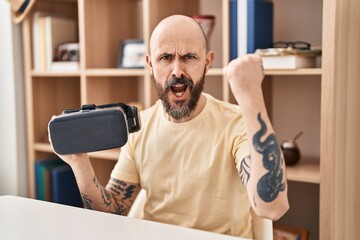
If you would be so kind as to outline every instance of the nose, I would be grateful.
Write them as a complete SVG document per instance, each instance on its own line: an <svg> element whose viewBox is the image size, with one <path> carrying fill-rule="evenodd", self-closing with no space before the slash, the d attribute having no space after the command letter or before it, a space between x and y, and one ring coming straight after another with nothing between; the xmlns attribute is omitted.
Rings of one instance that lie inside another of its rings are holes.
<svg viewBox="0 0 360 240"><path fill-rule="evenodd" d="M174 60L171 74L172 76L173 77L180 78L185 76L184 67L181 62L177 59L175 60Z"/></svg>

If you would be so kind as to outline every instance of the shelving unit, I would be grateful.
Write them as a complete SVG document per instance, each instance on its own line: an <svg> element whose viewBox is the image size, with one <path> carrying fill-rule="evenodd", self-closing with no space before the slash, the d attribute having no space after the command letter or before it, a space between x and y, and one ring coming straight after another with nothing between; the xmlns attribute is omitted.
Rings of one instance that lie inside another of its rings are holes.
<svg viewBox="0 0 360 240"><path fill-rule="evenodd" d="M224 101L235 102L227 82L223 77L223 67L228 63L229 55L229 0L77 0L60 0L54 1L38 0L33 11L45 11L68 15L76 18L78 22L80 49L80 70L73 72L60 72L38 71L33 70L32 58L33 54L32 43L32 20L31 16L25 19L23 23L25 74L27 113L29 172L29 187L30 197L34 197L35 193L34 178L34 162L38 159L54 155L47 139L47 125L52 116L60 114L64 108L77 108L86 103L104 104L113 102L138 103L147 108L154 104L157 99L157 95L150 72L147 68L143 69L122 69L116 68L120 44L121 40L132 38L144 39L144 43L148 47L148 41L152 30L162 18L175 13L189 15L202 14L212 14L216 16L216 23L214 31L210 39L210 47L214 50L216 59L212 67L207 74L205 91ZM276 122L278 111L276 101L271 99L277 96L274 92L280 78L309 78L321 82L322 68L309 68L292 70L265 70L270 114ZM304 150L305 155L298 165L287 168L287 178L291 181L303 183L317 184L321 183L319 148L317 153L313 154L313 150L306 146ZM108 180L109 175L119 155L120 149L113 149L89 154L100 182L105 185ZM275 15L282 11L286 0L273 0L274 4L282 7L275 7ZM310 144L318 146L320 142L318 135ZM285 133L280 130L281 139L294 133ZM317 5L322 4L322 0L315 0ZM316 115L320 115L319 109L315 109ZM321 39L321 28L317 37ZM312 5L308 0L305 6ZM287 35L278 34L279 38Z"/></svg>

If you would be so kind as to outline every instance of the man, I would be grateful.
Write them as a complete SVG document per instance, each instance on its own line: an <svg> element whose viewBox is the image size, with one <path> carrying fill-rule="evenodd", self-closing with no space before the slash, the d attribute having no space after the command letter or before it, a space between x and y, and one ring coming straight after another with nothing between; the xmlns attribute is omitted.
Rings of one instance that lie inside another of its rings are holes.
<svg viewBox="0 0 360 240"><path fill-rule="evenodd" d="M264 76L260 56L250 55L232 61L223 71L228 80L239 107L218 100L203 92L205 75L214 59L214 53L207 50L207 40L200 26L194 19L179 14L163 19L154 30L150 40L150 52L145 58L152 72L160 100L152 107L141 113L143 128L138 132L130 135L128 143L123 147L117 163L105 188L99 184L86 153L60 157L72 167L86 208L126 215L141 188L145 189L147 194L147 203L144 210L145 219L244 237L252 237L252 232L250 207L260 216L276 220L288 210L287 187L283 157L265 108L261 87Z"/></svg>

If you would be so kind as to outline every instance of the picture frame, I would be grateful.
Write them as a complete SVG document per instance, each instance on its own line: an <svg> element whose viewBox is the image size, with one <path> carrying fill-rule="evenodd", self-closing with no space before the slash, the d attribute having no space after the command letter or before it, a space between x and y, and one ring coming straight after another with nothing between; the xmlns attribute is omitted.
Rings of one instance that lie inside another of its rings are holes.
<svg viewBox="0 0 360 240"><path fill-rule="evenodd" d="M274 224L273 233L273 240L308 240L308 230L302 228L289 226Z"/></svg>
<svg viewBox="0 0 360 240"><path fill-rule="evenodd" d="M144 68L146 63L145 56L146 50L144 42L142 39L126 39L122 41L120 45L120 49L118 61L118 68Z"/></svg>

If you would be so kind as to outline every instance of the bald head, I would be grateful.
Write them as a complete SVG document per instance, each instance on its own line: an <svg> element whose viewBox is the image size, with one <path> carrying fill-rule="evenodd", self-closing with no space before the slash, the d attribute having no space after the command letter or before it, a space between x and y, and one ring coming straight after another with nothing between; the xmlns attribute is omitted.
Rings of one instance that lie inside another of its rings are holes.
<svg viewBox="0 0 360 240"><path fill-rule="evenodd" d="M207 40L204 32L199 23L194 19L190 17L182 15L172 15L162 20L155 28L151 36L150 41L150 52L153 52L159 45L164 43L164 41L171 41L174 43L178 42L189 43L195 47L202 48L207 52Z"/></svg>

